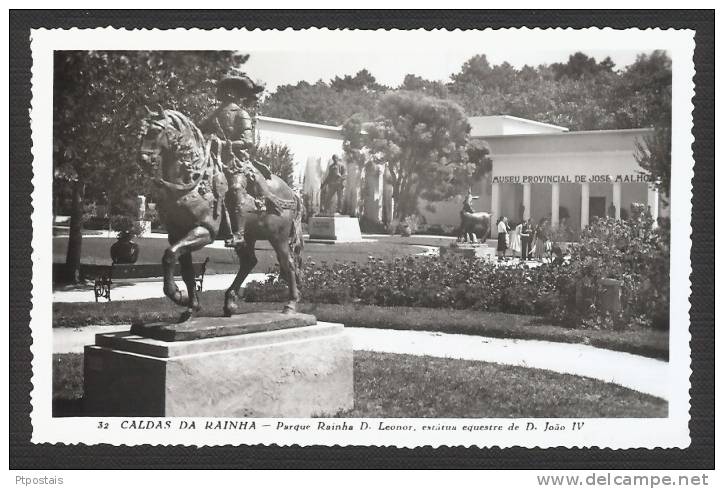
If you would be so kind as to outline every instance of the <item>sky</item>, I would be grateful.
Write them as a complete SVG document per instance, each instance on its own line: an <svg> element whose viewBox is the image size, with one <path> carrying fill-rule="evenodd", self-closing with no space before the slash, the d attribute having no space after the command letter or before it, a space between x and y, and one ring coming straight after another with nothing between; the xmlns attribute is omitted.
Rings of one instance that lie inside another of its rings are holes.
<svg viewBox="0 0 724 489"><path fill-rule="evenodd" d="M266 82L268 92L274 91L278 85L297 83L302 80L313 83L320 79L328 81L336 76L353 75L363 68L368 69L380 83L394 87L401 84L406 74L412 73L427 79L448 81L451 74L459 71L465 61L478 54L485 54L492 65L500 64L505 61L518 68L527 64L533 66L567 61L569 56L579 50L600 61L609 55L618 68L623 68L635 61L637 54L652 51L647 49L631 50L579 49L572 47L568 49L539 51L534 49L518 50L468 46L451 50L430 51L400 47L383 50L363 50L335 51L306 49L302 50L266 51L241 50L251 55L244 68L252 77Z"/></svg>

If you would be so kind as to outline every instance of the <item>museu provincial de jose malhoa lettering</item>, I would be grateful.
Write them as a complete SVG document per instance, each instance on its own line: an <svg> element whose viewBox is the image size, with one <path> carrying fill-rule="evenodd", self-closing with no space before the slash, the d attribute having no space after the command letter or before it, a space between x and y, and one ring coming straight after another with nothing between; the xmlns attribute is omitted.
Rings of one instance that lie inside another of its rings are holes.
<svg viewBox="0 0 724 489"><path fill-rule="evenodd" d="M634 173L632 174L624 174L608 175L604 174L594 175L570 175L566 174L560 175L500 175L492 177L492 183L502 183L523 184L528 183L533 184L544 183L548 184L557 183L614 183L618 182L623 183L646 183L650 181L650 176L642 173Z"/></svg>

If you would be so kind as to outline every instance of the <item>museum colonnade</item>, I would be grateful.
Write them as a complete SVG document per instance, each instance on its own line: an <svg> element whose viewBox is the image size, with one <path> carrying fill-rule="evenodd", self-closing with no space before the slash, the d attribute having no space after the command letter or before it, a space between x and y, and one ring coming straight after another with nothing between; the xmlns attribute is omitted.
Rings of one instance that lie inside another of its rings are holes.
<svg viewBox="0 0 724 489"><path fill-rule="evenodd" d="M543 218L549 219L552 226L557 228L564 218L571 228L584 229L593 217L610 215L618 219L625 217L632 203L642 203L646 205L654 220L658 220L660 203L658 190L649 183L612 181L613 182L547 183L513 183L491 182L491 221L496 223L500 216L507 216L513 223L523 219L530 219L536 223ZM561 209L569 215L561 215Z"/></svg>

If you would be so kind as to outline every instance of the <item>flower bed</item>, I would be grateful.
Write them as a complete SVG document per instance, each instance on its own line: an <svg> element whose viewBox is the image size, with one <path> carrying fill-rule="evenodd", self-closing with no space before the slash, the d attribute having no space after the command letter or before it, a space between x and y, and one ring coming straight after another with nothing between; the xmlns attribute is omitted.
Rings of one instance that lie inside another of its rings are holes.
<svg viewBox="0 0 724 489"><path fill-rule="evenodd" d="M524 265L502 267L482 261L457 257L401 257L390 260L370 258L366 263L350 262L304 262L301 287L304 301L335 304L358 303L388 307L397 306L466 309L546 316L558 324L600 329L654 326L663 329L668 328L668 236L639 215L626 222L605 219L594 223L582 233L581 242L570 246L571 260L567 265L543 264L534 268ZM246 301L282 301L286 296L286 285L271 276L267 282L250 284L246 292ZM613 314L602 310L602 278L615 278L623 281L623 311Z"/></svg>
<svg viewBox="0 0 724 489"><path fill-rule="evenodd" d="M535 269L524 266L501 268L483 261L420 256L386 260L370 258L367 263L335 263L307 261L304 265L302 289L305 302L346 303L352 302L389 307L398 306L469 309L543 315L548 313L551 305L548 296L555 293L555 274L552 265L544 265ZM246 297L248 301L281 300L286 293L286 284L271 278L267 283L253 283L247 288Z"/></svg>

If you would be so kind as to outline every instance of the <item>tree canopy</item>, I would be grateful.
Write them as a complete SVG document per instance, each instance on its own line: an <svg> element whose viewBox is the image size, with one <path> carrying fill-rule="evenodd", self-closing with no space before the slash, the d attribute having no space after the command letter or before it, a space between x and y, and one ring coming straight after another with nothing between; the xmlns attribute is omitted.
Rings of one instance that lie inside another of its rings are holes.
<svg viewBox="0 0 724 489"><path fill-rule="evenodd" d="M81 246L81 223L85 198L108 202L112 208L119 209L132 195L149 192L148 183L136 166L140 124L145 105L152 106L159 103L187 114L194 120L198 120L215 105L214 81L230 67L242 65L249 57L232 51L56 51L54 55L53 171L59 186L72 186L72 206L67 262L74 280L78 280Z"/></svg>
<svg viewBox="0 0 724 489"><path fill-rule="evenodd" d="M399 91L386 94L380 101L377 109L380 115L372 122L364 126L363 142L366 154L373 160L387 162L395 203L395 217L402 218L416 214L419 196L434 202L458 194L468 183L470 176L475 173L479 165L469 160L468 149L470 126L462 109L459 105L449 100L440 99L409 91ZM344 145L358 147L359 143Z"/></svg>
<svg viewBox="0 0 724 489"><path fill-rule="evenodd" d="M232 66L239 66L245 62L248 56L229 51L117 51L111 52L55 51L54 103L54 170L56 175L79 180L87 184L88 197L99 197L99 192L106 192L111 200L121 199L127 192L142 191L146 182L135 168L138 145L137 134L145 105L153 108L157 104L183 112L198 122L215 104L214 81Z"/></svg>
<svg viewBox="0 0 724 489"><path fill-rule="evenodd" d="M375 118L374 109L379 98L389 88L378 84L373 76L366 70L362 70L353 76L336 77L328 83L322 80L312 84L302 80L295 85L281 85L264 102L260 110L264 115L293 120L338 126L344 124L345 120L355 114L359 114L369 120Z"/></svg>
<svg viewBox="0 0 724 489"><path fill-rule="evenodd" d="M354 75L337 76L328 83L321 80L312 86L306 82L279 87L265 102L262 108L265 115L324 124L341 125L355 113L369 121L376 117L375 107L385 92L396 89L414 91L439 98L448 99L460 105L468 116L494 115L505 114L565 126L573 130L620 129L655 126L666 116L665 99L671 95L671 60L663 50L647 54L641 54L632 65L618 69L609 57L600 61L581 52L573 53L566 62L516 68L508 63L492 65L484 54L473 56L448 80L429 80L412 73L406 75L398 87L389 87L379 84L371 73L364 69Z"/></svg>

